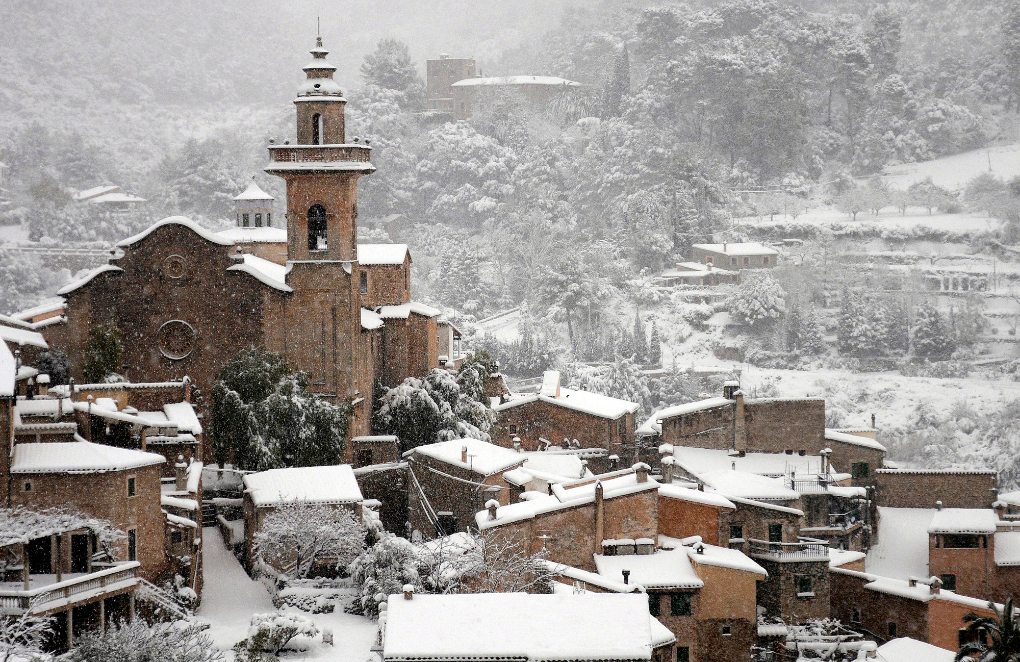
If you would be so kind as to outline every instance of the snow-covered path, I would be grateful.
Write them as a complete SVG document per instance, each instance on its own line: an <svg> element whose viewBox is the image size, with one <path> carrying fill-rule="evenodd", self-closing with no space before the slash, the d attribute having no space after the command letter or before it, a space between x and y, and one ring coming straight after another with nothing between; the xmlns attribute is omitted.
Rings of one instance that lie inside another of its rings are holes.
<svg viewBox="0 0 1020 662"><path fill-rule="evenodd" d="M225 545L217 527L206 527L203 531L203 561L204 583L202 602L196 614L212 623L208 634L220 649L228 650L238 641L246 636L252 614L274 611L274 607L268 592L263 585L249 578L238 561Z"/></svg>

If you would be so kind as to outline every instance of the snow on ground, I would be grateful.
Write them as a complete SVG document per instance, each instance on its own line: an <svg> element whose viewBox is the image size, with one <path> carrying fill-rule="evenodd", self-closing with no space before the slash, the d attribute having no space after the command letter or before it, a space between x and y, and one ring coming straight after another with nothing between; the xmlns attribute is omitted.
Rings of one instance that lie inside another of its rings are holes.
<svg viewBox="0 0 1020 662"><path fill-rule="evenodd" d="M901 215L898 210L891 206L883 208L877 217L869 211L859 213L855 222L849 214L830 207L821 207L808 210L794 218L788 215L777 214L773 217L754 216L734 219L736 225L751 225L763 227L780 224L816 225L825 227L834 226L839 228L875 226L876 235L889 230L910 230L916 227L928 227L935 230L960 233L965 232L987 232L998 228L1000 222L995 218L990 219L985 213L958 213L954 214L938 213L928 214L927 210L919 207L908 207L906 215Z"/></svg>
<svg viewBox="0 0 1020 662"><path fill-rule="evenodd" d="M978 149L929 161L885 167L884 178L891 186L904 190L916 182L931 176L934 183L950 189L962 189L970 179L988 170L991 163L991 172L1001 179L1007 180L1020 174L1020 144L1011 144Z"/></svg>
<svg viewBox="0 0 1020 662"><path fill-rule="evenodd" d="M28 241L28 228L16 223L15 225L0 225L0 245L7 243L18 243Z"/></svg>
<svg viewBox="0 0 1020 662"><path fill-rule="evenodd" d="M218 648L228 652L235 643L246 637L252 614L271 612L275 610L269 594L264 586L247 575L238 561L224 544L217 527L206 527L203 531L203 551L204 587L198 616L211 624L208 633ZM286 610L309 616L319 629L328 628L333 632L335 644L331 647L321 643L321 637L305 642L303 651L286 654L288 660L316 660L322 662L365 662L371 654L370 649L377 637L377 624L370 619L345 613L339 605L334 613L311 614L290 608Z"/></svg>
<svg viewBox="0 0 1020 662"><path fill-rule="evenodd" d="M878 507L879 530L879 542L869 550L865 563L867 573L904 580L908 579L912 576L923 579L929 576L928 562L929 544L927 529L936 511L932 509L898 508Z"/></svg>

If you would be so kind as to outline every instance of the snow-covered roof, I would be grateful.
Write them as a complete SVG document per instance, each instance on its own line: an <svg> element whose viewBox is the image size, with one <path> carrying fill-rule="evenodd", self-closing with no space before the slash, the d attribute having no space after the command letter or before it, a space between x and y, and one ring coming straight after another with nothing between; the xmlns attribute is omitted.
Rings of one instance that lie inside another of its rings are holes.
<svg viewBox="0 0 1020 662"><path fill-rule="evenodd" d="M677 264L677 268L664 270L661 275L664 277L677 277L702 278L712 275L718 275L729 276L734 275L738 272L736 272L714 267L710 269L707 265L697 262L682 262Z"/></svg>
<svg viewBox="0 0 1020 662"><path fill-rule="evenodd" d="M394 435L365 435L352 438L352 442L371 443L392 443L397 441L398 437Z"/></svg>
<svg viewBox="0 0 1020 662"><path fill-rule="evenodd" d="M217 235L226 240L236 243L275 243L286 244L287 240L287 232L285 228L262 226L264 227L234 227L218 232Z"/></svg>
<svg viewBox="0 0 1020 662"><path fill-rule="evenodd" d="M163 494L161 497L161 506L177 508L184 510L193 511L198 511L198 502L194 499L178 497L176 496Z"/></svg>
<svg viewBox="0 0 1020 662"><path fill-rule="evenodd" d="M14 356L5 343L0 342L0 397L12 397L15 395L16 367L16 362Z"/></svg>
<svg viewBox="0 0 1020 662"><path fill-rule="evenodd" d="M289 502L299 502L315 504L344 504L361 502L363 497L350 465L333 465L329 466L299 467L276 469L243 475L244 491L249 494L256 507L271 506Z"/></svg>
<svg viewBox="0 0 1020 662"><path fill-rule="evenodd" d="M698 249L725 254L729 256L746 256L769 255L778 255L778 251L772 248L767 247L760 243L754 242L744 242L740 243L695 244L691 247Z"/></svg>
<svg viewBox="0 0 1020 662"><path fill-rule="evenodd" d="M929 662L954 662L956 655L955 651L944 649L922 641L904 637L891 640L877 648L875 662L916 662L920 661Z"/></svg>
<svg viewBox="0 0 1020 662"><path fill-rule="evenodd" d="M999 521L995 511L990 509L977 509L946 508L935 511L927 530L929 534L994 534Z"/></svg>
<svg viewBox="0 0 1020 662"><path fill-rule="evenodd" d="M636 412L640 405L636 403L591 392L564 388L560 387L559 391L560 397L537 394L514 398L493 406L493 411L502 411L534 402L540 401L613 420L630 413Z"/></svg>
<svg viewBox="0 0 1020 662"><path fill-rule="evenodd" d="M241 271L251 275L264 284L283 292L293 292L292 288L286 284L287 267L251 254L243 254L242 261L227 268L228 271Z"/></svg>
<svg viewBox="0 0 1020 662"><path fill-rule="evenodd" d="M201 434L203 430L194 408L190 402L166 403L163 408L168 420L176 424L179 431L184 432L189 432L193 434Z"/></svg>
<svg viewBox="0 0 1020 662"><path fill-rule="evenodd" d="M521 454L527 459L521 470L523 470L543 478L557 477L569 480L583 478L589 475L584 462L578 455L562 453L536 452L529 452Z"/></svg>
<svg viewBox="0 0 1020 662"><path fill-rule="evenodd" d="M428 317L435 317L441 314L441 311L428 305L416 302L409 302L398 305L391 305L379 307L376 312L384 319L407 319L412 313Z"/></svg>
<svg viewBox="0 0 1020 662"><path fill-rule="evenodd" d="M526 457L518 452L476 439L462 438L416 447L414 452L454 466L465 468L485 476L496 474L521 465L525 462ZM461 462L463 447L467 448L467 462Z"/></svg>
<svg viewBox="0 0 1020 662"><path fill-rule="evenodd" d="M93 204L124 203L138 203L147 201L145 198L121 192L113 192L96 196L88 199L86 203Z"/></svg>
<svg viewBox="0 0 1020 662"><path fill-rule="evenodd" d="M739 550L701 543L683 546L691 560L697 565L707 565L744 571L767 577L767 571L752 559Z"/></svg>
<svg viewBox="0 0 1020 662"><path fill-rule="evenodd" d="M253 178L245 190L241 193L232 199L236 201L273 201L275 198L259 187Z"/></svg>
<svg viewBox="0 0 1020 662"><path fill-rule="evenodd" d="M204 239L212 243L225 246L233 245L234 242L220 236L216 233L210 231L184 216L171 216L161 220L139 233L121 241L116 244L119 247L126 248L143 240L156 230L162 227L170 225L177 225L185 227L191 230Z"/></svg>
<svg viewBox="0 0 1020 662"><path fill-rule="evenodd" d="M661 550L655 553L639 555L632 554L611 556L595 555L594 560L599 574L612 580L623 581L623 570L630 571L629 582L643 586L647 589L695 589L704 587L704 581L700 578L683 550Z"/></svg>
<svg viewBox="0 0 1020 662"><path fill-rule="evenodd" d="M698 478L716 491L728 497L741 497L754 500L791 501L799 499L799 493L786 487L783 480L741 471L735 471L727 469L704 471L698 474Z"/></svg>
<svg viewBox="0 0 1020 662"><path fill-rule="evenodd" d="M997 566L1016 566L1020 565L1020 531L997 531L994 535L994 542L995 562Z"/></svg>
<svg viewBox="0 0 1020 662"><path fill-rule="evenodd" d="M11 314L12 318L23 321L27 321L39 315L64 309L67 303L61 298L54 298L40 305Z"/></svg>
<svg viewBox="0 0 1020 662"><path fill-rule="evenodd" d="M26 345L44 349L48 349L48 344L43 336L36 331L0 324L0 341L20 345Z"/></svg>
<svg viewBox="0 0 1020 662"><path fill-rule="evenodd" d="M106 264L93 269L87 273L81 278L70 283L60 288L57 292L58 295L65 295L78 289L87 284L96 277L103 273L110 272L121 272L124 270L114 265Z"/></svg>
<svg viewBox="0 0 1020 662"><path fill-rule="evenodd" d="M83 201L105 194L120 191L120 187L115 185L102 185L80 191L72 195L72 199L76 201Z"/></svg>
<svg viewBox="0 0 1020 662"><path fill-rule="evenodd" d="M723 406L732 405L734 401L726 398L716 397L684 404L665 408L654 413L652 417L658 426L656 431L661 433L661 421L669 418Z"/></svg>
<svg viewBox="0 0 1020 662"><path fill-rule="evenodd" d="M197 529L198 527L197 523L193 520L169 513L164 513L167 520L170 523L177 526Z"/></svg>
<svg viewBox="0 0 1020 662"><path fill-rule="evenodd" d="M14 445L11 474L46 473L95 473L113 471L122 471L166 463L165 457L158 454L97 444L86 441L74 442L26 443Z"/></svg>
<svg viewBox="0 0 1020 662"><path fill-rule="evenodd" d="M399 265L403 264L408 254L409 250L407 244L357 244L357 256L358 262L362 265Z"/></svg>
<svg viewBox="0 0 1020 662"><path fill-rule="evenodd" d="M530 85L572 87L580 87L581 83L553 76L538 76L516 75L517 76L467 78L453 83L451 87L503 86Z"/></svg>
<svg viewBox="0 0 1020 662"><path fill-rule="evenodd" d="M421 660L440 659L515 660L528 661L649 660L656 640L662 638L661 632L651 628L647 597L641 594L601 593L563 594L483 593L450 595L414 595L410 601L399 594L389 596L382 656L384 660Z"/></svg>
<svg viewBox="0 0 1020 662"><path fill-rule="evenodd" d="M864 552L840 549L833 547L829 547L829 563L830 567L840 567L847 564L865 559L867 555Z"/></svg>
<svg viewBox="0 0 1020 662"><path fill-rule="evenodd" d="M887 450L885 446L870 438L860 435L854 435L827 428L825 430L825 439L828 441L833 441L871 448L885 452Z"/></svg>
<svg viewBox="0 0 1020 662"><path fill-rule="evenodd" d="M902 508L894 508L878 506L878 542L869 550L866 562L866 569L869 573L902 579L928 576L929 546L928 528L936 511L932 509Z"/></svg>
<svg viewBox="0 0 1020 662"><path fill-rule="evenodd" d="M722 508L736 509L736 505L731 501L722 495L714 492L707 492L671 484L666 484L659 487L659 496L678 499L690 502Z"/></svg>
<svg viewBox="0 0 1020 662"><path fill-rule="evenodd" d="M911 469L889 468L876 469L875 473L884 474L901 474L924 475L978 475L995 476L999 473L995 470L969 469Z"/></svg>
<svg viewBox="0 0 1020 662"><path fill-rule="evenodd" d="M376 313L368 309L362 308L360 312L360 316L362 329L368 331L380 328L384 325L383 319Z"/></svg>
<svg viewBox="0 0 1020 662"><path fill-rule="evenodd" d="M673 456L686 469L696 474L714 470L730 470L735 465L735 470L759 475L782 476L794 473L798 476L815 476L821 472L822 458L816 455L805 455L778 453L747 453L743 456L730 455L730 451L721 449L711 449L681 446L674 446Z"/></svg>
<svg viewBox="0 0 1020 662"><path fill-rule="evenodd" d="M998 496L998 500L1008 505L1015 506L1020 506L1020 491L1013 491L1015 492L1000 493Z"/></svg>

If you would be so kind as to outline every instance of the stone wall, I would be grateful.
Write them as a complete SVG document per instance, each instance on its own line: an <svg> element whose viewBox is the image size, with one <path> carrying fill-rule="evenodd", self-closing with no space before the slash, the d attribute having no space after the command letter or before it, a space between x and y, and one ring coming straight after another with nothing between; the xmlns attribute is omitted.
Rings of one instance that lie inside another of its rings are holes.
<svg viewBox="0 0 1020 662"><path fill-rule="evenodd" d="M661 494L658 501L659 515L659 533L668 536L676 538L682 538L699 535L706 544L727 546L728 537L720 543L720 529L719 525L720 511L727 512L728 510L708 505L695 503L684 500L674 499Z"/></svg>
<svg viewBox="0 0 1020 662"><path fill-rule="evenodd" d="M797 561L780 561L756 556L754 560L768 572L768 577L758 584L757 605L764 606L770 616L781 616L787 622L799 623L813 619L822 619L830 617L830 587L828 561L805 562ZM811 578L811 596L799 595L799 578L805 576Z"/></svg>
<svg viewBox="0 0 1020 662"><path fill-rule="evenodd" d="M604 448L611 454L622 455L624 445L633 444L634 426L633 414L627 414L617 419L610 419L540 400L525 403L497 411L497 421L492 433L492 443L512 449L514 437L520 437L522 450L532 451L541 449L540 438L546 439L553 445L563 445L564 439L577 440L582 448Z"/></svg>
<svg viewBox="0 0 1020 662"><path fill-rule="evenodd" d="M805 399L785 399L745 400L744 407L748 452L781 453L791 449L796 453L803 450L810 454L816 454L825 447L824 431L825 427L825 401L821 398L809 398Z"/></svg>
<svg viewBox="0 0 1020 662"><path fill-rule="evenodd" d="M367 308L373 308L385 305L398 305L410 301L410 258L406 257L404 263L400 265L360 265L360 269L367 274L367 294L362 294L362 305Z"/></svg>
<svg viewBox="0 0 1020 662"><path fill-rule="evenodd" d="M512 466L488 476L457 466L444 463L425 455L416 453L409 457L409 469L427 497L432 511L437 514L444 512L451 513L453 520L452 530L445 530L446 535L476 527L475 514L485 509L484 504L490 499L496 499L503 505L509 505L509 486L502 477L503 473L519 466ZM409 491L409 508L412 531L417 530L428 540L439 534L430 519L421 495L412 481Z"/></svg>
<svg viewBox="0 0 1020 662"><path fill-rule="evenodd" d="M896 637L908 637L923 641L929 641L928 603L870 590L863 588L870 580L866 576L854 575L835 571L830 573L831 617L845 624L860 627L880 637L888 637L890 622L896 623ZM957 647L955 633L953 644L947 647L954 651ZM855 620L855 612L860 617L859 626Z"/></svg>
<svg viewBox="0 0 1020 662"><path fill-rule="evenodd" d="M410 484L407 465L403 462L379 467L364 468L355 470L355 476L364 499L375 499L381 502L379 509L380 518L386 530L401 535L407 535L409 518L409 492L414 489Z"/></svg>
<svg viewBox="0 0 1020 662"><path fill-rule="evenodd" d="M997 497L997 474L993 471L987 471L921 470L915 471L882 469L876 472L875 478L877 506L908 508L935 508L937 501L941 501L944 508L990 508Z"/></svg>

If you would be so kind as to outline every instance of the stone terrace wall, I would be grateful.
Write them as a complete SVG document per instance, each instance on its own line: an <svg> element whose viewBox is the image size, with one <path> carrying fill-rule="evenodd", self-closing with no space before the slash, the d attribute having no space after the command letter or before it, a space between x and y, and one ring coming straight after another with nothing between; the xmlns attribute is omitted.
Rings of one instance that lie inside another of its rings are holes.
<svg viewBox="0 0 1020 662"><path fill-rule="evenodd" d="M762 452L775 453L804 450L809 454L816 454L825 447L824 431L825 427L825 399L774 400L745 400L745 415L748 452Z"/></svg>
<svg viewBox="0 0 1020 662"><path fill-rule="evenodd" d="M990 508L997 497L997 473L993 471L947 471L931 470L912 471L883 469L876 472L876 498L878 506L905 508L934 508L937 500L942 502L944 508Z"/></svg>

